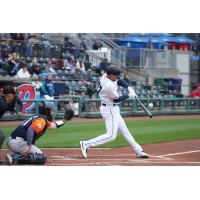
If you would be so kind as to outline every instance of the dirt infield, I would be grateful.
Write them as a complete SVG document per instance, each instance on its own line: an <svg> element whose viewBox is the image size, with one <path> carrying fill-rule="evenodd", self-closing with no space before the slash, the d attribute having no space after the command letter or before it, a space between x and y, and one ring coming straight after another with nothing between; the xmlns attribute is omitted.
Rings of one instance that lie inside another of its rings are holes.
<svg viewBox="0 0 200 200"><path fill-rule="evenodd" d="M195 139L191 140L187 140L170 142L163 143L143 145L144 150L150 155L149 159L142 159L136 158L131 148L130 147L122 148L100 148L90 149L88 153L88 159L83 159L80 152L80 149L74 148L68 148L42 149L44 153L48 156L47 166L119 166L180 166L200 166L200 139ZM5 156L8 151L3 149L0 155L0 161L2 161L2 165L7 165L5 160Z"/></svg>

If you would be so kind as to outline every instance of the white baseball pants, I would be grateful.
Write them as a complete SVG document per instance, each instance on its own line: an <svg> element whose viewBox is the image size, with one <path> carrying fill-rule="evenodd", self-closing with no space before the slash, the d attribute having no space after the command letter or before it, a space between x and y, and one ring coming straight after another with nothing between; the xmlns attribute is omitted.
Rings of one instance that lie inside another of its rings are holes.
<svg viewBox="0 0 200 200"><path fill-rule="evenodd" d="M105 121L106 129L106 133L95 138L84 142L87 148L94 147L110 142L116 139L118 131L119 131L131 146L134 149L135 153L139 153L142 151L143 151L141 146L137 143L129 131L126 125L124 120L120 114L120 111L119 106L109 106L105 105L107 106L101 106L100 109L101 114Z"/></svg>
<svg viewBox="0 0 200 200"><path fill-rule="evenodd" d="M27 143L24 139L20 137L16 137L16 139L9 138L7 144L8 147L10 151L16 154L18 153L22 153L25 149L27 147ZM42 151L37 147L35 145L31 145L30 153L42 153Z"/></svg>

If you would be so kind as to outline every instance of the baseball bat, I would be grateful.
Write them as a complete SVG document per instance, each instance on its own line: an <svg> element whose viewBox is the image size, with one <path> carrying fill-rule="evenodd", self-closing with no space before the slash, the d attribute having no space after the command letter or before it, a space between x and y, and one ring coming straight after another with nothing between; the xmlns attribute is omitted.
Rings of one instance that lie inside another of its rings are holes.
<svg viewBox="0 0 200 200"><path fill-rule="evenodd" d="M152 114L144 105L138 98L137 96L135 97L137 101L147 114L151 119L153 115Z"/></svg>

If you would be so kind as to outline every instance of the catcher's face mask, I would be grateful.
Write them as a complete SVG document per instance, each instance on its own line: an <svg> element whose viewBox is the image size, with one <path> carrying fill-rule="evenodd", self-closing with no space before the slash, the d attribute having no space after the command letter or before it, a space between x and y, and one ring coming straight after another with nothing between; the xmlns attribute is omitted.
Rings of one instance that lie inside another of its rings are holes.
<svg viewBox="0 0 200 200"><path fill-rule="evenodd" d="M56 113L55 111L55 107L53 103L49 102L48 103L42 102L39 107L39 114L47 115L46 116L48 121L53 121Z"/></svg>

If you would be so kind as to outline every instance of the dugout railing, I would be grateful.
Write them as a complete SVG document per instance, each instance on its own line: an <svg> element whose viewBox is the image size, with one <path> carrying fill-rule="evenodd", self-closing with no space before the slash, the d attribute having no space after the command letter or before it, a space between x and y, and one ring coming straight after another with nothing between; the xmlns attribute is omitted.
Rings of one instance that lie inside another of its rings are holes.
<svg viewBox="0 0 200 200"><path fill-rule="evenodd" d="M141 101L147 108L149 103L153 103L153 108L150 109L153 115L163 115L186 114L200 114L200 98L162 98L146 99L142 98ZM100 99L88 99L82 100L80 96L74 96L73 99L76 98L79 103L79 117L92 118L96 118L101 117L99 110L101 104ZM23 100L24 106L26 106L31 103L31 107L29 106L26 113L22 113L22 115L5 114L0 120L22 120L27 118L33 115L38 113L38 109L39 103L44 100ZM133 99L128 99L120 104L120 108L122 116L145 116L145 112L137 102ZM70 98L54 100L53 104L55 108L56 115L55 118L62 118L64 113L64 109L67 104L68 106L71 101L71 96Z"/></svg>

